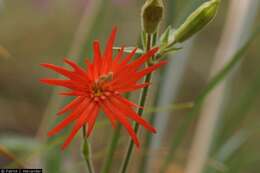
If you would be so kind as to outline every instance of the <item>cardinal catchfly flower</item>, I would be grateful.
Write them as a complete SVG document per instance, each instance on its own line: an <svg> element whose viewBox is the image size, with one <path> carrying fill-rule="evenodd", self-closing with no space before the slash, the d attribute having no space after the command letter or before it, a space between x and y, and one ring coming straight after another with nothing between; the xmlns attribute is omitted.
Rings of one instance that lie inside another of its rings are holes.
<svg viewBox="0 0 260 173"><path fill-rule="evenodd" d="M155 55L159 48L153 48L138 58L132 60L136 52L137 48L124 57L124 45L113 59L113 46L116 34L116 28L114 28L107 42L104 53L101 53L99 41L93 41L93 61L85 60L86 68L82 68L72 61L66 58L64 60L71 68L71 70L48 63L42 64L42 66L52 70L64 76L66 79L41 79L42 82L51 85L59 86L67 88L69 90L59 94L66 96L74 97L72 101L63 107L56 115L68 114L65 118L51 130L48 133L49 138L50 137L58 133L71 123L74 123L71 133L67 138L62 147L64 149L68 146L78 131L86 124L86 133L88 137L91 133L97 117L100 112L103 111L105 115L110 121L113 127L115 127L117 121L125 127L135 144L139 147L139 142L135 133L129 120L134 120L152 133L156 132L155 128L138 115L133 109L141 107L122 96L126 93L134 91L149 86L149 83L140 83L139 81L146 75L157 69L166 63L164 60L147 67L143 67L148 60Z"/></svg>

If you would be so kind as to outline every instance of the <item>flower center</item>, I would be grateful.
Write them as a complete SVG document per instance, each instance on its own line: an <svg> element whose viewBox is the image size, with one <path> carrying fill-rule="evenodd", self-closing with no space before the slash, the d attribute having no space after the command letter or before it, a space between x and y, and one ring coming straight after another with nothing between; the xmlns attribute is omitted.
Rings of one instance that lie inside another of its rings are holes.
<svg viewBox="0 0 260 173"><path fill-rule="evenodd" d="M109 72L108 74L100 76L101 77L97 80L95 82L92 88L93 96L98 97L103 96L105 91L106 92L107 92L107 88L105 84L110 81L112 81L113 77L113 72Z"/></svg>

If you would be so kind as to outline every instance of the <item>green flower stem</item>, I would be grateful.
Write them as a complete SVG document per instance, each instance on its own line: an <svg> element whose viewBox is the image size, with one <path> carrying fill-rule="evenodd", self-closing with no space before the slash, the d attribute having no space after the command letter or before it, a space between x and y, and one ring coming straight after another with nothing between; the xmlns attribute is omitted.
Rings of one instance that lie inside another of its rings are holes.
<svg viewBox="0 0 260 173"><path fill-rule="evenodd" d="M88 173L93 173L95 172L94 169L91 157L91 152L90 145L87 139L86 134L86 126L84 125L82 129L83 129L83 140L82 153L84 160L85 160L88 171Z"/></svg>
<svg viewBox="0 0 260 173"><path fill-rule="evenodd" d="M134 144L133 140L130 139L127 151L124 159L123 162L120 173L126 173L129 162L131 158L133 152ZM142 107L144 107L147 99L149 88L150 87L147 87L142 89L140 97L139 104ZM147 40L146 51L149 51L151 48L152 39L152 35L151 34L147 34ZM149 74L145 76L144 82L146 83L150 83L152 78L152 73L149 73ZM143 115L144 111L144 109L140 108L137 110L137 114L141 117ZM134 126L134 130L137 135L139 128L139 124L135 122ZM149 62L148 65L149 67Z"/></svg>
<svg viewBox="0 0 260 173"><path fill-rule="evenodd" d="M113 134L110 145L109 146L106 159L104 163L104 165L101 172L104 173L109 173L111 168L114 154L119 140L122 127L119 123L118 126L116 128L114 133Z"/></svg>
<svg viewBox="0 0 260 173"><path fill-rule="evenodd" d="M143 173L146 172L147 160L147 155L149 150L150 144L151 139L152 137L150 133L146 133L144 138L145 138L143 146L143 152L142 152L140 164L139 169L139 173ZM152 40L152 45L156 45L157 39L157 32L153 35ZM149 122L152 124L154 124L155 118L155 116L149 116ZM152 57L154 58L153 61L154 61L158 60L156 59L161 57ZM154 103L152 103L153 105L156 101L153 100L152 102ZM156 95L158 94L157 92Z"/></svg>

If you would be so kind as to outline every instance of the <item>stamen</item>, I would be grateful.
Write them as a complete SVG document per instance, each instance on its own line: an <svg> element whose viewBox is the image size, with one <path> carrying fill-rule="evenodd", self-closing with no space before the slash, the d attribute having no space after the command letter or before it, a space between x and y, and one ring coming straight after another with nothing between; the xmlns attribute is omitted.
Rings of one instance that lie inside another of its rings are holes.
<svg viewBox="0 0 260 173"><path fill-rule="evenodd" d="M111 92L106 91L104 94L106 96L111 96Z"/></svg>
<svg viewBox="0 0 260 173"><path fill-rule="evenodd" d="M107 99L106 98L103 94L100 98L103 100Z"/></svg>

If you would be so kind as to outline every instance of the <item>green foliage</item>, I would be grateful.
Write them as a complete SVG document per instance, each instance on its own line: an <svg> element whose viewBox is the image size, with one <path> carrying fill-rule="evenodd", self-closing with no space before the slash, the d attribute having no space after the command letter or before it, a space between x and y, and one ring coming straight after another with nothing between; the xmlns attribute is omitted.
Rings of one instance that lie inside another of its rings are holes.
<svg viewBox="0 0 260 173"><path fill-rule="evenodd" d="M166 158L161 169L162 171L160 172L165 172L168 166L173 159L174 157L175 152L177 148L181 143L184 138L187 131L191 123L197 116L201 106L203 102L209 93L225 79L230 72L240 61L244 56L244 55L253 41L258 35L260 31L260 29L257 30L252 34L250 38L234 55L231 59L231 61L225 65L215 77L213 77L209 83L200 95L196 98L194 102L194 106L192 110L187 116L187 117L179 126L178 130L174 136L173 137L171 143L171 147L169 153L168 153Z"/></svg>
<svg viewBox="0 0 260 173"><path fill-rule="evenodd" d="M41 144L33 139L34 138L19 136L9 135L7 136L3 135L5 136L0 136L0 144L4 146L9 150L19 155L20 154L27 154L31 152L36 149L41 147Z"/></svg>

